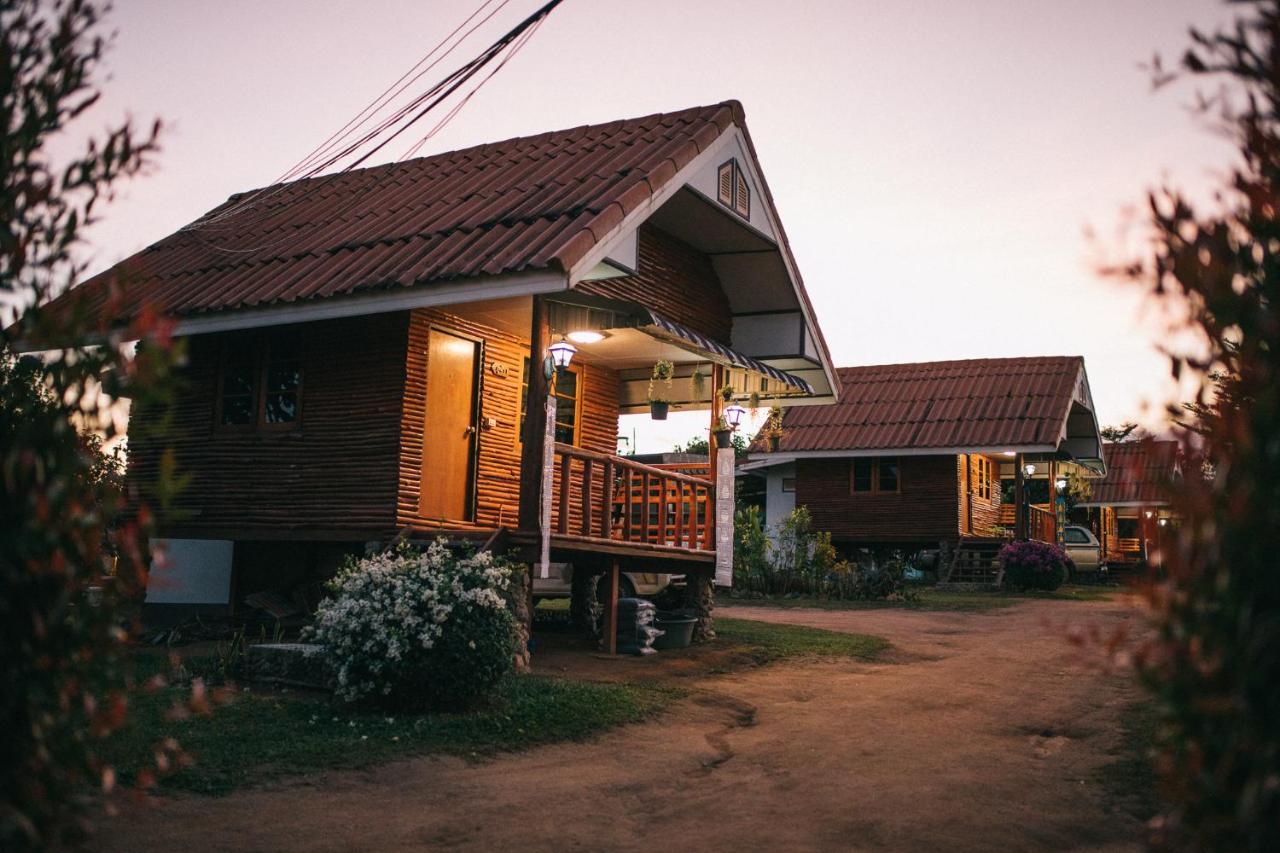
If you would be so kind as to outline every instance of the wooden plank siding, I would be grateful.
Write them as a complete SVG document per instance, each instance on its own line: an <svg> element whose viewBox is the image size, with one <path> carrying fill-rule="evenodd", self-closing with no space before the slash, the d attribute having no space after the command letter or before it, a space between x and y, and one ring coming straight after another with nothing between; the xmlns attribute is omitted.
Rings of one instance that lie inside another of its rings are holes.
<svg viewBox="0 0 1280 853"><path fill-rule="evenodd" d="M954 455L898 457L900 465L900 490L896 493L853 493L851 489L851 459L799 459L796 464L796 505L808 507L815 529L830 532L836 541L877 543L908 542L932 542L957 539L960 534L960 504L957 491L958 467Z"/></svg>
<svg viewBox="0 0 1280 853"><path fill-rule="evenodd" d="M959 494L959 515L962 534L983 537L994 535L993 531L1000 523L1000 504L999 461L993 457L987 457L991 464L992 478L989 498L985 498L978 493L978 487L975 460L979 455L957 455L957 482Z"/></svg>
<svg viewBox="0 0 1280 853"><path fill-rule="evenodd" d="M581 292L641 304L674 321L710 336L727 345L731 342L732 312L726 295L707 255L675 237L651 225L644 225L639 229L638 242L639 268L635 275L580 283L576 289Z"/></svg>
<svg viewBox="0 0 1280 853"><path fill-rule="evenodd" d="M174 504L181 514L161 523L164 535L216 538L338 538L393 531L407 314L384 314L251 331L202 335L186 338L187 360L180 372L181 387L173 401L170 426L164 434L150 437L138 422L161 423L164 412L135 410L131 415L128 479L131 487L148 494L156 481L165 447L172 448L178 474L191 477ZM263 336L297 334L302 344L302 403L298 429L221 429L215 424L219 365L223 349L250 346Z"/></svg>
<svg viewBox="0 0 1280 853"><path fill-rule="evenodd" d="M438 529L514 527L518 519L520 470L519 419L523 364L529 352L528 340L436 309L415 309L408 323L408 348L399 458L399 490L396 501L396 524L420 530ZM432 327L484 341L479 422L492 417L497 424L479 430L475 490L475 514L472 520L423 518L419 512L422 448L430 413L425 412L428 336ZM573 365L579 376L578 446L604 453L615 453L618 424L619 381L616 371L578 361ZM580 494L571 494L572 506L581 507Z"/></svg>

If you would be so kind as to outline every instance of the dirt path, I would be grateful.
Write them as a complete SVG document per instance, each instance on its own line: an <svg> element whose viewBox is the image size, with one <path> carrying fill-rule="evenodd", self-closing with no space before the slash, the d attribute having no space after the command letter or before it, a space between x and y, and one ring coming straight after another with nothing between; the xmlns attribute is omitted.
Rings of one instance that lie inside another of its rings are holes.
<svg viewBox="0 0 1280 853"><path fill-rule="evenodd" d="M1031 601L988 613L727 609L722 614L888 636L897 648L893 662L782 664L700 682L706 689L654 722L622 730L593 743L546 747L473 765L450 758L418 758L363 772L336 772L216 799L184 797L159 802L149 813L122 818L97 844L111 850L668 850L1139 850L1137 821L1106 809L1093 776L1116 741L1115 715L1135 695L1124 679L1094 672L1077 662L1064 639L1067 622L1112 625L1135 618L1122 602Z"/></svg>

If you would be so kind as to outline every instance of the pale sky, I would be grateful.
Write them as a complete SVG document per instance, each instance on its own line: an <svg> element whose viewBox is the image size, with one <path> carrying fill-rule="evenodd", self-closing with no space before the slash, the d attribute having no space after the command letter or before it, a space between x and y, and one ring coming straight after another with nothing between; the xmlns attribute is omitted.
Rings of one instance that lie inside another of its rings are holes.
<svg viewBox="0 0 1280 853"><path fill-rule="evenodd" d="M1140 204L1147 189L1165 179L1199 192L1231 161L1227 144L1198 129L1188 115L1189 88L1153 93L1142 63L1158 50L1173 59L1182 53L1187 25L1225 22L1229 10L1212 0L918 0L910 3L737 0L567 0L519 54L421 154L429 154L504 138L736 98L741 101L768 182L837 366L1013 355L1084 354L1101 422L1154 418L1142 403L1168 399L1167 362L1152 349L1158 333L1138 291L1098 278L1097 248L1084 235L1093 226L1105 250L1115 249L1122 209ZM117 0L118 40L106 63L112 75L90 125L128 114L168 121L158 169L128 187L92 235L95 271L142 249L239 191L267 184L378 95L478 5L479 0L197 2ZM706 428L700 412L655 425L644 417L624 417L623 432L639 429L641 450L664 450ZM488 29L486 43L543 2L511 0Z"/></svg>

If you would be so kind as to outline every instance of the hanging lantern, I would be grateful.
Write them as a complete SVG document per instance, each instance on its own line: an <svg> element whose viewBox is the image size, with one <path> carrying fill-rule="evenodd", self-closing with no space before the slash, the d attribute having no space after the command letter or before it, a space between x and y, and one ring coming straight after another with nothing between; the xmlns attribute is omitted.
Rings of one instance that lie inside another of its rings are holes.
<svg viewBox="0 0 1280 853"><path fill-rule="evenodd" d="M723 416L726 422L731 428L736 430L739 426L743 417L746 413L746 409L735 403L726 407L723 411Z"/></svg>
<svg viewBox="0 0 1280 853"><path fill-rule="evenodd" d="M562 340L551 345L548 349L549 356L555 369L560 370L568 368L577 350L575 346L562 338Z"/></svg>
<svg viewBox="0 0 1280 853"><path fill-rule="evenodd" d="M1036 471L1036 466L1033 464L1026 464L1024 467L1024 472L1027 477L1033 477Z"/></svg>

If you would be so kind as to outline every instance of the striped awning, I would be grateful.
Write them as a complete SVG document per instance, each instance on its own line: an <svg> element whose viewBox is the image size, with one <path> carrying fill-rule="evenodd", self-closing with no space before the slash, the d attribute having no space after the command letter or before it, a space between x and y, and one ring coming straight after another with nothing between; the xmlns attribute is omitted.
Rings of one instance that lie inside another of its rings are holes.
<svg viewBox="0 0 1280 853"><path fill-rule="evenodd" d="M653 337L670 343L724 365L754 372L778 382L803 394L815 394L814 388L807 381L730 348L707 336L662 316L642 306L635 306L638 317L637 328Z"/></svg>

